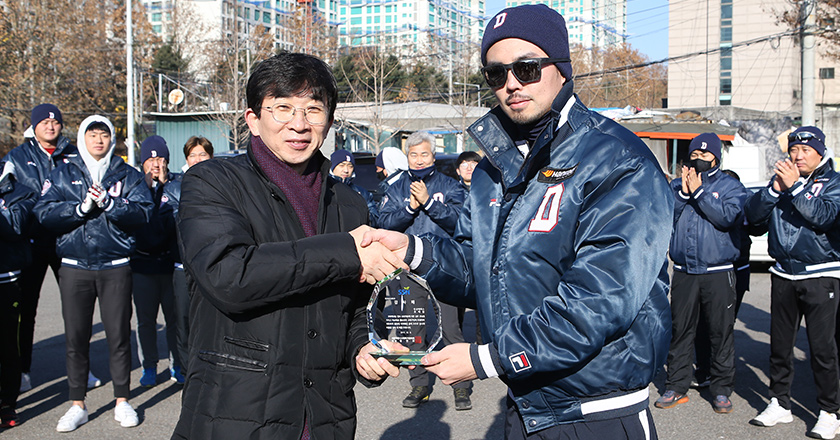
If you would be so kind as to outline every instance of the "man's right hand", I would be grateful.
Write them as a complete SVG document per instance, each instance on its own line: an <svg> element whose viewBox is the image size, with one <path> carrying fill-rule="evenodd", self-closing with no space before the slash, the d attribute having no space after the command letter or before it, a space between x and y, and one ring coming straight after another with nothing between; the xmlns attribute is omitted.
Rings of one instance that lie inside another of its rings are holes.
<svg viewBox="0 0 840 440"><path fill-rule="evenodd" d="M388 275L398 268L408 270L408 266L404 263L402 258L397 255L387 247L381 243L370 241L364 242L365 233L373 229L367 226L361 226L349 232L354 240L359 257L362 264L362 270L360 276L360 282L366 282L370 284L374 284ZM406 252L402 251L403 257Z"/></svg>
<svg viewBox="0 0 840 440"><path fill-rule="evenodd" d="M377 242L380 243L393 252L402 261L404 261L409 241L409 236L403 233L382 229L369 229L364 235L361 245L363 246L367 246L371 243Z"/></svg>
<svg viewBox="0 0 840 440"><path fill-rule="evenodd" d="M87 214L92 210L96 203L91 193L87 193L85 198L80 206L80 210L83 214Z"/></svg>

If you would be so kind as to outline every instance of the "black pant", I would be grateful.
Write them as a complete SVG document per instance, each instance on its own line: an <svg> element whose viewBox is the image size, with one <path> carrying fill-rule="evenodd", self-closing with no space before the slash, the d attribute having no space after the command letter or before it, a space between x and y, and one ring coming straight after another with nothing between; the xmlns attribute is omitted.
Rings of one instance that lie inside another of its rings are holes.
<svg viewBox="0 0 840 440"><path fill-rule="evenodd" d="M790 390L793 377L793 353L796 335L804 315L810 352L810 360L817 392L817 401L820 409L830 413L836 413L840 407L840 385L838 381L838 357L834 338L840 280L827 277L793 281L772 274L771 279L771 343L770 366L770 397L776 397L782 407L790 409Z"/></svg>
<svg viewBox="0 0 840 440"><path fill-rule="evenodd" d="M637 414L596 421L580 422L558 425L529 434L525 431L525 426L513 400L508 395L505 425L505 440L625 440L657 440L658 438L653 419L648 408Z"/></svg>
<svg viewBox="0 0 840 440"><path fill-rule="evenodd" d="M186 372L188 367L189 353L188 347L189 333L189 316L190 298L186 280L185 271L176 269L173 273L173 286L175 301L175 309L176 315L175 319L176 331L176 344L181 364L182 371Z"/></svg>
<svg viewBox="0 0 840 440"><path fill-rule="evenodd" d="M89 353L92 324L95 303L98 297L100 305L100 315L109 349L109 363L114 389L114 396L118 398L128 398L131 366L130 323L132 311L131 302L132 276L130 267L126 266L102 270L86 270L65 266L60 267L59 285L66 338L66 361L70 400L84 400L85 396L89 366Z"/></svg>
<svg viewBox="0 0 840 440"><path fill-rule="evenodd" d="M713 395L731 395L734 382L735 369L734 360L734 324L735 282L734 271L730 271L698 275L693 275L674 271L671 288L672 332L671 344L668 356L668 374L666 389L685 394L688 390L693 372L692 363L694 356L694 342L701 308L705 317L711 349L710 377L711 376L710 390Z"/></svg>
<svg viewBox="0 0 840 440"><path fill-rule="evenodd" d="M27 267L22 270L20 281L21 298L20 307L20 357L21 371L27 373L31 372L32 354L36 313L42 286L48 266L51 269L57 281L60 261L53 250L33 249L33 262Z"/></svg>
<svg viewBox="0 0 840 440"><path fill-rule="evenodd" d="M696 369L695 376L699 383L710 376L710 368L711 348L709 340L708 331L706 328L706 319L701 308L695 341L696 361ZM746 291L749 291L750 273L750 266L748 264L739 266L735 273L736 279L736 295L735 314L736 320ZM840 335L838 335L838 345L840 348Z"/></svg>
<svg viewBox="0 0 840 440"><path fill-rule="evenodd" d="M15 409L21 383L21 376L20 359L18 347L19 311L21 292L18 282L0 283L0 406L9 406Z"/></svg>

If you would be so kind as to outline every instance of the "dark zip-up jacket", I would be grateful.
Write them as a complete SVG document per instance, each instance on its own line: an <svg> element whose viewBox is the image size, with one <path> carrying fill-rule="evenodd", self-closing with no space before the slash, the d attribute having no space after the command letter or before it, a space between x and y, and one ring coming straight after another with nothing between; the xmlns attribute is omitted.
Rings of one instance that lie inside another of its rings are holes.
<svg viewBox="0 0 840 440"><path fill-rule="evenodd" d="M349 231L367 222L367 208L361 196L347 186L328 178L330 164L319 151L313 158L321 167L322 183L316 236L308 237L282 190L270 181L256 163L250 146L246 154L229 159L205 161L189 169L183 179L178 224L184 265L190 285L190 368L183 393L181 415L172 439L300 439L306 418L312 440L353 439L355 431L355 354L368 341L365 309L372 287L359 283L361 264Z"/></svg>
<svg viewBox="0 0 840 440"><path fill-rule="evenodd" d="M17 181L15 176L8 174L0 182L0 283L15 281L18 277L21 270L31 264L32 254L31 245L28 239L28 234L35 223L32 211L38 199L38 192Z"/></svg>
<svg viewBox="0 0 840 440"><path fill-rule="evenodd" d="M27 138L21 145L11 150L3 159L12 162L15 166L15 173L17 181L30 188L40 191L49 174L56 168L64 163L70 158L78 155L77 147L71 144L68 138L60 136L53 154L48 156L35 138ZM55 235L36 222L28 233L36 252L46 252L51 253L55 252Z"/></svg>
<svg viewBox="0 0 840 440"><path fill-rule="evenodd" d="M181 174L169 173L167 181L162 185L158 183L152 188L147 188L153 203L153 208L150 215L150 221L136 232L136 242L135 251L130 263L133 271L137 273L152 274L165 274L173 272L176 261L180 262L177 246L176 224L181 188Z"/></svg>
<svg viewBox="0 0 840 440"><path fill-rule="evenodd" d="M466 196L466 190L455 180L434 169L431 174L424 179L429 196L427 203L415 210L410 209L409 198L411 193L410 186L413 181L413 176L410 171L403 171L397 180L392 182L388 188L382 200L379 212L379 224L381 228L417 235L427 233L446 236L451 236L454 232L461 209Z"/></svg>
<svg viewBox="0 0 840 440"><path fill-rule="evenodd" d="M701 174L702 184L693 194L683 194L681 177L670 182L675 201L674 224L669 253L674 263L674 270L691 274L701 274L733 270L733 263L739 258L741 242L741 230L743 206L749 194L745 187L736 179L720 171L719 166Z"/></svg>
<svg viewBox="0 0 840 440"><path fill-rule="evenodd" d="M68 162L52 171L45 182L40 199L34 209L36 217L43 226L57 235L56 250L63 266L69 266L87 270L100 270L127 265L135 247L134 232L148 223L152 207L152 202L142 173L127 164L119 157L112 157L108 169L102 179L101 185L107 189L112 203L104 210L96 207L86 214L81 213L80 206L93 182L81 156L68 158Z"/></svg>
<svg viewBox="0 0 840 440"><path fill-rule="evenodd" d="M840 213L840 175L833 170L832 151L826 150L825 158L817 169L806 179L801 179L789 190L779 193L774 190L771 181L766 188L755 193L746 201L745 210L748 221L752 224L769 228L768 239L768 251L778 264L770 270L783 274L801 276L817 276L831 272L836 276L840 268L840 228L837 221Z"/></svg>
<svg viewBox="0 0 840 440"><path fill-rule="evenodd" d="M673 196L654 156L639 138L612 121L588 110L579 100L561 99L563 90L552 106L551 119L524 158L509 136L516 128L498 106L474 123L468 131L487 156L475 168L470 192L453 238L423 236L423 263L416 269L426 277L440 301L478 309L483 336L497 357L500 378L507 384L527 432L531 433L556 425L619 415L611 407L635 414L648 406L647 390L657 371L664 365L669 346L671 322L668 298L667 251L673 216ZM633 404L623 403L621 397L604 406L595 401L625 395ZM567 121L563 122L563 109L567 109Z"/></svg>

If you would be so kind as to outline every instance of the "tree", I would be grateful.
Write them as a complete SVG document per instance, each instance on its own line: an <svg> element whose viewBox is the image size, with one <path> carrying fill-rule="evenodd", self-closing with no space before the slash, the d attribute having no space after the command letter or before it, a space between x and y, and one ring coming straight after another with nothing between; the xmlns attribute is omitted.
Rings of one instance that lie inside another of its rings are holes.
<svg viewBox="0 0 840 440"><path fill-rule="evenodd" d="M796 29L803 25L805 19L804 8L814 5L818 7L813 11L816 20L817 40L823 55L834 60L840 60L840 32L838 18L840 14L840 0L786 0L790 7L784 10L774 10L778 22L786 24L790 29Z"/></svg>
<svg viewBox="0 0 840 440"><path fill-rule="evenodd" d="M170 38L167 42L160 46L155 52L154 58L152 62L152 69L158 72L162 72L175 77L179 78L188 76L189 70L189 59L184 57L178 44L174 40L174 38Z"/></svg>
<svg viewBox="0 0 840 440"><path fill-rule="evenodd" d="M572 63L575 76L575 91L589 107L624 107L628 105L641 108L661 107L662 98L667 97L667 72L665 66L658 64L612 73L608 73L611 69L642 64L650 60L646 56L627 44L603 48L597 47L587 49L579 45L573 45L571 52Z"/></svg>
<svg viewBox="0 0 840 440"><path fill-rule="evenodd" d="M32 107L40 103L49 102L58 105L64 115L65 126L71 127L90 114L97 113L110 117L118 130L117 135L125 135L125 5L114 0L91 0L84 2L32 2L24 0L6 0L0 11L0 107L0 114L11 121L7 135L12 136L12 142L6 148L21 141L22 133L29 123L29 113ZM135 64L148 66L157 41L143 14L135 14L134 19L134 42Z"/></svg>

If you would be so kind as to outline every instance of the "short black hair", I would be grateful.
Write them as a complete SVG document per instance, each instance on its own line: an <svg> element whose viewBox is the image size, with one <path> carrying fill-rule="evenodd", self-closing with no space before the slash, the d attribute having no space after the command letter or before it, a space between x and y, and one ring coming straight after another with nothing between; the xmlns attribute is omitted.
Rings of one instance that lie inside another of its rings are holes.
<svg viewBox="0 0 840 440"><path fill-rule="evenodd" d="M734 178L740 182L740 178L738 174L734 171L726 169L724 170L722 170L722 172Z"/></svg>
<svg viewBox="0 0 840 440"><path fill-rule="evenodd" d="M113 136L113 134L107 124L103 122L97 121L88 125L85 130L85 133L95 130L100 130L109 133L109 135Z"/></svg>
<svg viewBox="0 0 840 440"><path fill-rule="evenodd" d="M259 63L249 78L246 89L248 107L259 117L262 104L266 97L290 97L311 94L314 99L324 102L328 110L328 120L332 121L337 103L337 90L336 81L329 66L320 59L308 54L287 52L281 52Z"/></svg>
<svg viewBox="0 0 840 440"><path fill-rule="evenodd" d="M456 160L456 167L459 167L462 163L466 161L479 162L481 161L481 156L477 152L471 151L465 151L460 154Z"/></svg>

